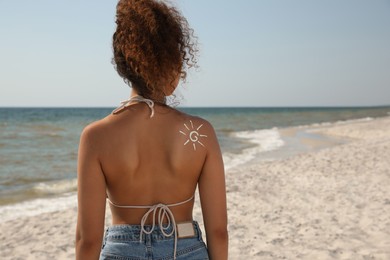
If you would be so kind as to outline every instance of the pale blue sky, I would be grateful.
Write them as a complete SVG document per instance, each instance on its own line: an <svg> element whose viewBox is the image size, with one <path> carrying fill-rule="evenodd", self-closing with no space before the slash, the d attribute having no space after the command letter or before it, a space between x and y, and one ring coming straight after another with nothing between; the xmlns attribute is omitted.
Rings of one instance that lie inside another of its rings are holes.
<svg viewBox="0 0 390 260"><path fill-rule="evenodd" d="M380 0L241 0L172 0L183 12L198 36L200 45L199 71L193 71L181 92L185 99L181 104L187 106L337 106L390 105L390 0ZM114 21L116 1L107 0L59 1L50 0L20 1L0 0L0 106L115 106L129 95L130 90L117 75L111 63L111 39L115 26Z"/></svg>

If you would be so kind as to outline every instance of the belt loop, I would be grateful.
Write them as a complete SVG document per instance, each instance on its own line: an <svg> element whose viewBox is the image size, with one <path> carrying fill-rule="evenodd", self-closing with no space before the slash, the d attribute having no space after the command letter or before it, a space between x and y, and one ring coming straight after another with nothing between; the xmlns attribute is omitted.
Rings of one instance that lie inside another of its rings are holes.
<svg viewBox="0 0 390 260"><path fill-rule="evenodd" d="M101 249L104 249L105 246L107 241L108 233L109 229L107 226L104 237L103 238L102 245Z"/></svg>
<svg viewBox="0 0 390 260"><path fill-rule="evenodd" d="M199 225L197 221L195 221L193 222L194 228L195 229L197 234L196 233L198 241L203 241L202 237L202 233Z"/></svg>

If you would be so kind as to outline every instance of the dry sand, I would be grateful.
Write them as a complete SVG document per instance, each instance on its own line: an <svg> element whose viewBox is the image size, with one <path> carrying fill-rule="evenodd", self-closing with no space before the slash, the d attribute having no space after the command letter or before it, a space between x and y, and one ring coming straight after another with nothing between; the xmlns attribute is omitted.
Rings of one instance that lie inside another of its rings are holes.
<svg viewBox="0 0 390 260"><path fill-rule="evenodd" d="M284 159L256 163L230 170L227 174L228 208L229 212L230 259L390 259L390 117L365 121L356 121L323 126L311 127L305 131L349 139L347 143L294 155ZM0 223L0 259L74 259L74 237L76 218L76 206L71 209L8 221ZM201 221L199 205L195 205L195 219ZM293 133L294 128L284 130ZM107 214L107 224L111 215Z"/></svg>

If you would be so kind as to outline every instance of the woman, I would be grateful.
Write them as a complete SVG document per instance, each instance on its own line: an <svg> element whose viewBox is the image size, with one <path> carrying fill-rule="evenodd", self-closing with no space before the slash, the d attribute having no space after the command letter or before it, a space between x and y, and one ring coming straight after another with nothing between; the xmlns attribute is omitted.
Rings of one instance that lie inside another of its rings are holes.
<svg viewBox="0 0 390 260"><path fill-rule="evenodd" d="M166 105L166 97L172 94L180 79L185 80L187 69L196 64L196 51L187 22L176 9L156 0L122 0L118 2L116 20L117 28L113 36L114 61L119 75L132 86L130 98L106 118L88 125L83 131L80 142L78 164L78 215L76 241L76 259L130 259L227 259L228 237L224 169L220 150L215 133L211 125L203 119L185 114ZM207 242L207 249L203 242L199 227L192 217L195 190L198 185ZM112 225L107 230L103 239L106 201L109 202L112 213Z"/></svg>

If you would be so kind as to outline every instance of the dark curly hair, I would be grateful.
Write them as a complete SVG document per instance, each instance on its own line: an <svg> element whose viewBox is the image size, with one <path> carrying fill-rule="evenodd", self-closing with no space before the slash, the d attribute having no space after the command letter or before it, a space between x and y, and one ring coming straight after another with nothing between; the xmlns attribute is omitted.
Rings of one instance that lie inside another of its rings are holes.
<svg viewBox="0 0 390 260"><path fill-rule="evenodd" d="M189 26L187 21L178 10L161 1L155 0L120 0L117 5L116 21L117 27L113 37L113 51L114 55L113 62L119 75L141 95L147 98L160 101L165 99L166 93L172 93L174 87L173 84L178 78L185 80L188 68L196 67L197 60L196 55L198 51L193 31ZM167 86L172 88L167 90Z"/></svg>

